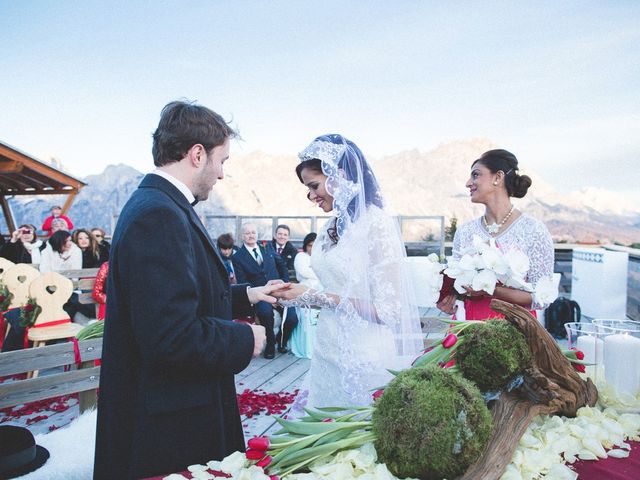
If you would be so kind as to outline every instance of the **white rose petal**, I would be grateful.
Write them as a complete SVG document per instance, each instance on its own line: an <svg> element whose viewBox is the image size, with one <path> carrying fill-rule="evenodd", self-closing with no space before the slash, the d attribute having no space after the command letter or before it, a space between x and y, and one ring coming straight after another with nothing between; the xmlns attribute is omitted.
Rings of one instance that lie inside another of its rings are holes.
<svg viewBox="0 0 640 480"><path fill-rule="evenodd" d="M607 452L608 456L615 458L626 458L629 456L630 452L626 450L618 449L612 449Z"/></svg>
<svg viewBox="0 0 640 480"><path fill-rule="evenodd" d="M187 469L189 472L206 471L208 467L205 465L198 464L194 464L187 467Z"/></svg>
<svg viewBox="0 0 640 480"><path fill-rule="evenodd" d="M594 453L588 450L583 450L578 453L578 458L581 460L597 460L598 458Z"/></svg>
<svg viewBox="0 0 640 480"><path fill-rule="evenodd" d="M207 467L212 470L218 471L222 471L221 468L221 462L216 460L212 460L207 463Z"/></svg>
<svg viewBox="0 0 640 480"><path fill-rule="evenodd" d="M579 477L577 473L566 466L562 464L554 464L549 470L546 476L555 480L575 480Z"/></svg>
<svg viewBox="0 0 640 480"><path fill-rule="evenodd" d="M601 458L606 458L607 454L602 445L599 441L593 438L586 438L582 440L582 442L585 448L592 452L597 456Z"/></svg>

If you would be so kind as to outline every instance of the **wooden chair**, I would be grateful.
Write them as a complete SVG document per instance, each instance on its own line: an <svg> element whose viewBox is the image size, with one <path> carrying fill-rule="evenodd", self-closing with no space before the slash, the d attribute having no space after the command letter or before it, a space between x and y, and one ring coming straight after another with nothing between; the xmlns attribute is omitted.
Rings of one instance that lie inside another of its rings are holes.
<svg viewBox="0 0 640 480"><path fill-rule="evenodd" d="M68 300L73 292L73 285L72 281L55 272L48 272L33 280L29 288L30 295L42 309L33 326L28 332L28 339L34 342L34 347L43 346L47 341L74 337L82 329L81 325L72 323L68 315L62 307ZM46 325L58 321L66 321L68 322L55 325Z"/></svg>
<svg viewBox="0 0 640 480"><path fill-rule="evenodd" d="M29 295L29 287L32 281L40 275L40 272L27 264L14 264L6 259L5 268L6 268L2 274L2 282L6 285L13 296L9 309L18 308L27 303ZM7 322L5 333L5 339L8 334L11 327Z"/></svg>
<svg viewBox="0 0 640 480"><path fill-rule="evenodd" d="M29 289L31 282L40 276L40 272L27 264L16 264L6 270L5 271L2 277L3 281L13 295L13 298L9 308L17 308L27 303L29 295Z"/></svg>
<svg viewBox="0 0 640 480"><path fill-rule="evenodd" d="M0 280L2 279L4 272L15 265L13 262L2 257L0 257Z"/></svg>

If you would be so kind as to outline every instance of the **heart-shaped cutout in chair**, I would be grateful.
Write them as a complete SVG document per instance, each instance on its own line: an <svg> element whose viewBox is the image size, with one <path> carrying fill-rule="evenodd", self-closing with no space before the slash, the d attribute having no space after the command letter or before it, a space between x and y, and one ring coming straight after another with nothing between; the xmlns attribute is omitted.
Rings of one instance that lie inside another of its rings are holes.
<svg viewBox="0 0 640 480"><path fill-rule="evenodd" d="M28 264L15 264L4 272L2 279L5 284L13 295L13 299L9 308L17 308L27 303L29 295L29 289L31 282L40 276L40 272Z"/></svg>

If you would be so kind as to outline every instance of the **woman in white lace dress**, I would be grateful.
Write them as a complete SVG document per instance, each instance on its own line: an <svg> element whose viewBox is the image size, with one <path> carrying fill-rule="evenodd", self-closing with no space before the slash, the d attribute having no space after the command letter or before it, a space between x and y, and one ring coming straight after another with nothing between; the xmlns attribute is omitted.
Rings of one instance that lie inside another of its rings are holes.
<svg viewBox="0 0 640 480"><path fill-rule="evenodd" d="M524 280L535 286L540 279L552 277L554 262L554 248L550 234L542 222L516 209L511 202L511 197L520 198L525 196L532 182L529 176L518 174L518 160L513 154L505 150L498 149L486 152L472 164L470 177L465 186L469 188L471 202L485 205L484 215L459 227L454 235L453 257L459 259L467 247L472 247L474 234L487 241L495 238L496 245L505 252L516 249L526 254L531 265ZM547 305L538 300L534 294L501 285L497 285L492 296L482 291L474 291L468 288L464 303L466 320L479 320L501 316L489 308L490 299L495 298L522 306L532 311L545 308ZM438 303L438 308L447 313L455 313L456 309L455 303L456 295L452 293Z"/></svg>
<svg viewBox="0 0 640 480"><path fill-rule="evenodd" d="M319 233L312 250L311 263L324 290L318 290L294 283L284 295L282 303L292 306L317 306L322 308L318 321L310 370L305 380L305 391L296 403L298 407L305 404L312 407L333 406L357 406L371 403L372 390L385 384L392 378L387 369L398 369L408 366L422 346L420 323L417 308L411 305L407 278L403 268L404 248L397 224L385 211L378 184L368 163L357 146L340 135L324 135L313 141L299 156L301 161L296 170L299 179L309 189L308 198L326 213L332 213L333 217Z"/></svg>

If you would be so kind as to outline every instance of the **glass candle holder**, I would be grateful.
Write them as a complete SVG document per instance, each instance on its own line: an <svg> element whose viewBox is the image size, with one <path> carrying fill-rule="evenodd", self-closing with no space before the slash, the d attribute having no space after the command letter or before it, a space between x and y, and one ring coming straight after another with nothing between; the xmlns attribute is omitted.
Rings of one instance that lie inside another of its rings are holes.
<svg viewBox="0 0 640 480"><path fill-rule="evenodd" d="M625 412L640 412L640 322L628 320L598 319L593 321L603 340L604 350L602 367L605 374L597 379L601 382L598 384L600 399L603 404Z"/></svg>
<svg viewBox="0 0 640 480"><path fill-rule="evenodd" d="M571 322L564 325L567 332L568 348L580 351L584 354L584 361L590 364L585 366L585 372L597 386L599 376L602 376L602 366L604 359L604 345L603 334L599 331L597 326L590 323Z"/></svg>

